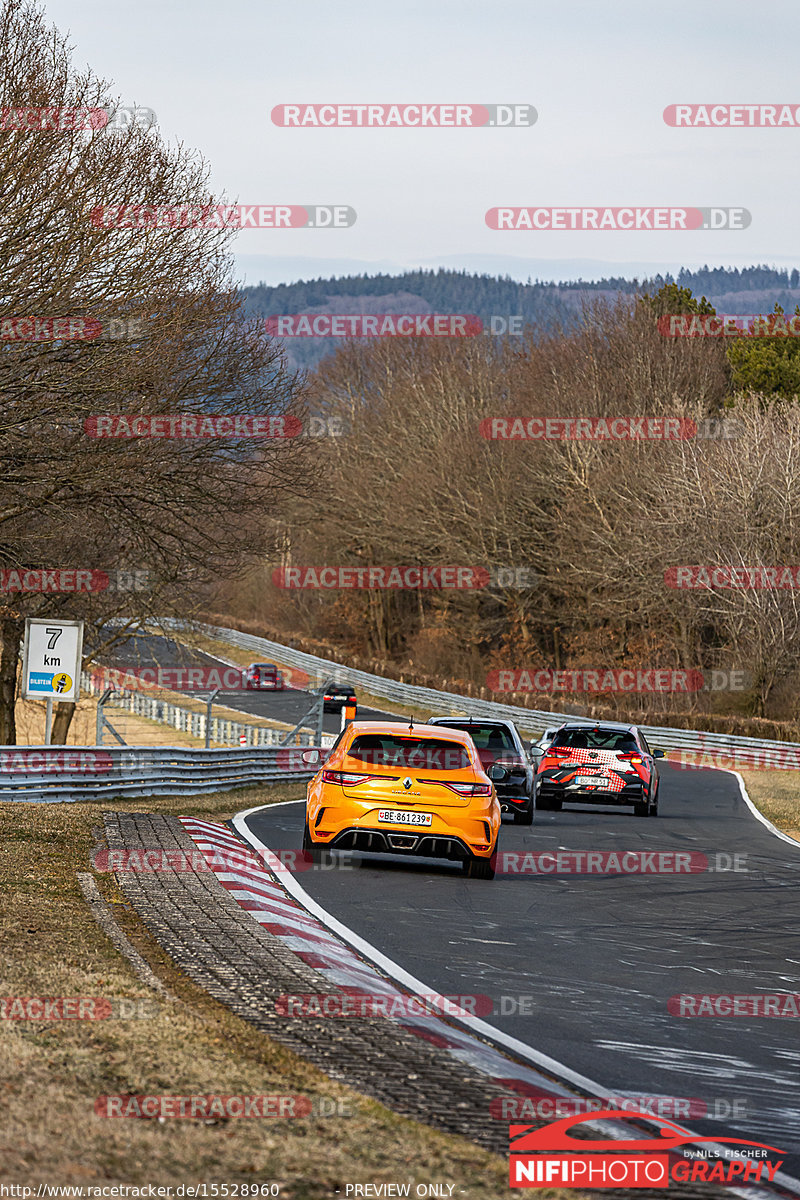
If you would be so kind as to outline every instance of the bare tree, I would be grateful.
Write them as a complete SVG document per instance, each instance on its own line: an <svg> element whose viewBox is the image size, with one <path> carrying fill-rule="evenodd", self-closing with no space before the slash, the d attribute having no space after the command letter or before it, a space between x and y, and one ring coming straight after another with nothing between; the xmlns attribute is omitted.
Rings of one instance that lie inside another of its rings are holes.
<svg viewBox="0 0 800 1200"><path fill-rule="evenodd" d="M211 437L94 437L97 416L303 416L301 388L272 342L243 320L228 250L234 231L215 219L205 164L182 147L168 148L155 133L132 125L122 136L104 137L101 129L9 129L1 134L0 172L5 193L0 228L0 396L0 568L73 566L146 570L154 585L140 592L88 596L16 595L0 608L0 742L14 742L12 692L21 620L36 613L83 615L91 622L90 654L114 614L135 617L189 611L213 577L236 577L255 562L269 543L271 517L284 497L303 488L303 452L300 438L253 436L243 424L233 440L217 429ZM0 11L0 30L5 54L0 72L0 105L5 109L93 110L112 102L104 82L72 71L68 48L30 0L5 0ZM130 227L118 219L119 206L136 206L194 215ZM100 323L100 337L63 337L65 327L45 323L68 320ZM41 336L20 336L21 318L39 318ZM108 333L133 319L132 336L113 339Z"/></svg>

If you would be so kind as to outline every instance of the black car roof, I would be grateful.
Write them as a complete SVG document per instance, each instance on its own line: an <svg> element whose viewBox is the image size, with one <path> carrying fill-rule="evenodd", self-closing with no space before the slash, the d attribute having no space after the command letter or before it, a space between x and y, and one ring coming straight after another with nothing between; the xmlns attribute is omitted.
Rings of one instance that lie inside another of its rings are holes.
<svg viewBox="0 0 800 1200"><path fill-rule="evenodd" d="M447 725L453 722L461 724L479 724L485 726L502 726L508 729L516 729L514 722L506 719L486 718L467 716L456 716L454 717L432 717L428 719L428 724L436 724Z"/></svg>
<svg viewBox="0 0 800 1200"><path fill-rule="evenodd" d="M636 735L639 731L637 726L625 723L608 721L589 722L585 721L579 722L571 722L565 723L558 727L559 732L563 729L601 730L633 732Z"/></svg>

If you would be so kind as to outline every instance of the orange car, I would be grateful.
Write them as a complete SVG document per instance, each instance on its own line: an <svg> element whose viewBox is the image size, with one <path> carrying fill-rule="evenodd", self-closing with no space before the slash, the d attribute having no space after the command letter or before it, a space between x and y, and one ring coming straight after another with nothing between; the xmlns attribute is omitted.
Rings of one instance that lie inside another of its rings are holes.
<svg viewBox="0 0 800 1200"><path fill-rule="evenodd" d="M467 875L491 880L501 816L490 769L487 777L468 732L397 722L354 721L343 731L326 760L308 785L303 847L315 857L326 848L460 860ZM309 765L319 762L319 751L309 750L302 756Z"/></svg>

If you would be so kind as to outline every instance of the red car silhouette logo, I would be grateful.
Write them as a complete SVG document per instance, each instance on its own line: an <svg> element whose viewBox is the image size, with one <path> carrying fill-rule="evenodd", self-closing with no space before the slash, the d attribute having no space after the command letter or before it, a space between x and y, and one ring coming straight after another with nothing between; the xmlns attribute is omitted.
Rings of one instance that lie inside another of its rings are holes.
<svg viewBox="0 0 800 1200"><path fill-rule="evenodd" d="M580 1114L564 1118L544 1127L536 1128L529 1125L509 1125L510 1150L512 1154L569 1150L575 1152L614 1151L628 1150L637 1151L666 1151L684 1145L693 1145L704 1142L762 1148L783 1156L783 1151L768 1145L744 1139L724 1137L700 1137L651 1114L643 1114L622 1110L602 1110L587 1114ZM630 1140L576 1138L568 1135L567 1131L582 1123L592 1124L601 1119L618 1118L628 1123L636 1117L661 1126L659 1137Z"/></svg>

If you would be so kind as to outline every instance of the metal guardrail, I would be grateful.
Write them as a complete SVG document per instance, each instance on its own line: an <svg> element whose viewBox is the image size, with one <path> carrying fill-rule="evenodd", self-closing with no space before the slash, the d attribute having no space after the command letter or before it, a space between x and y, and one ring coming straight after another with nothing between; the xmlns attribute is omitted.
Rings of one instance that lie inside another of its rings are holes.
<svg viewBox="0 0 800 1200"><path fill-rule="evenodd" d="M298 782L308 780L315 772L302 762L303 747L261 748L251 750L234 748L214 749L166 747L32 747L0 746L0 800L31 803L171 795L190 795L229 790L259 783Z"/></svg>
<svg viewBox="0 0 800 1200"><path fill-rule="evenodd" d="M303 670L310 675L350 684L373 695L412 709L431 710L441 715L466 715L491 719L512 719L525 735L537 737L546 729L567 721L584 724L595 724L593 720L557 713L523 708L407 684L343 666L335 662L300 651L276 642L223 627L212 626L165 618L158 623L163 627L177 632L194 630L252 652L260 658L269 658ZM714 756L729 756L736 767L749 765L800 768L800 744L701 731L640 725L653 748L687 751Z"/></svg>
<svg viewBox="0 0 800 1200"><path fill-rule="evenodd" d="M315 773L302 762L303 749L313 743L310 734L297 734L300 745L209 749L174 747L0 747L0 801L34 802L75 801L100 798L203 794L265 783L307 780ZM512 719L528 737L567 720L591 725L595 722L562 714L527 709L406 684L346 667L275 642L226 628L163 620L162 626L176 631L196 629L264 658L268 656L320 678L345 682L391 702L444 715L468 714L475 717ZM800 744L655 726L641 726L654 747L691 755L709 755L708 766L800 768ZM137 692L125 695L132 711L157 718L193 733L192 719L205 720L205 716ZM220 721L231 728L219 731L233 738L247 728L267 737L283 738L286 732Z"/></svg>
<svg viewBox="0 0 800 1200"><path fill-rule="evenodd" d="M273 728L213 716L209 719L206 713L195 711L136 690L116 690L108 705L113 709L123 709L135 715L164 724L202 740L210 741L228 745L238 742L243 734L246 739L245 745L263 747L280 746L286 737L289 728ZM107 683L98 683L94 673L83 671L81 678L82 693L102 695ZM315 744L313 733L298 731L295 735L296 743L303 746L311 746Z"/></svg>

